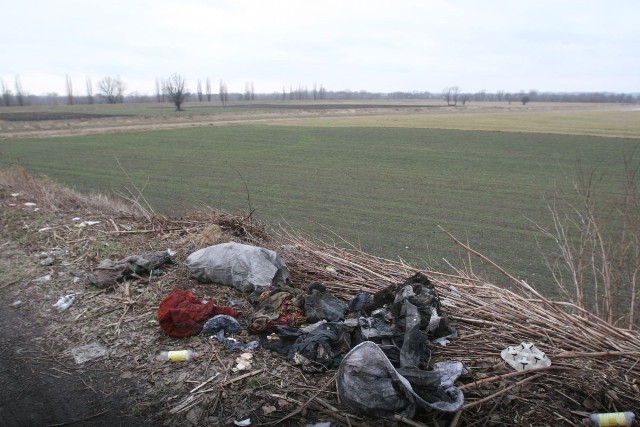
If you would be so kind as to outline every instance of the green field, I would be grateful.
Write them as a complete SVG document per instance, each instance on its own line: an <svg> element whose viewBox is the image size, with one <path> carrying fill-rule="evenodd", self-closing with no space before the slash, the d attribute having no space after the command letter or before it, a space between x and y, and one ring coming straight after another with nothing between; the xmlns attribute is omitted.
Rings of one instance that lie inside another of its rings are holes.
<svg viewBox="0 0 640 427"><path fill-rule="evenodd" d="M369 253L447 271L446 260L458 265L462 254L436 226L440 225L517 275L544 289L552 284L535 244L539 235L527 218L543 223L549 222L544 195L570 195L577 162L607 173L600 187L606 192L622 190L615 184L621 173L623 152L639 145L640 139L531 133L432 129L422 127L356 126L314 125L239 125L37 139L15 139L0 141L0 166L23 165L35 174L44 174L81 191L120 192L130 184L116 158L158 212L171 213L208 206L233 212L248 209L247 190L256 216L272 225L287 222L294 227L328 239L340 236Z"/></svg>

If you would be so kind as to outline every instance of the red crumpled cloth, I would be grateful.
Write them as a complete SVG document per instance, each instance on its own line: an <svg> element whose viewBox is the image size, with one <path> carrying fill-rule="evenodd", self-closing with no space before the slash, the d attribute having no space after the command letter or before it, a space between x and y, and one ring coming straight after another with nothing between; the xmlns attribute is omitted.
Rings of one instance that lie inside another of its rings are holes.
<svg viewBox="0 0 640 427"><path fill-rule="evenodd" d="M175 337L183 337L196 335L200 333L205 322L210 318L218 314L225 314L236 318L240 313L231 307L217 306L215 300L210 300L205 304L190 291L175 288L160 304L158 311L158 318L161 328L169 335Z"/></svg>

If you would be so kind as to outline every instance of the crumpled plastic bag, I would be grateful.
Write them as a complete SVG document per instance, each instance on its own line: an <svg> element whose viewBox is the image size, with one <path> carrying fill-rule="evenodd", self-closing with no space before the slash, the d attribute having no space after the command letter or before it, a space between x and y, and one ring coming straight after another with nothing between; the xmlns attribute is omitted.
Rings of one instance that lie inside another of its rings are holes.
<svg viewBox="0 0 640 427"><path fill-rule="evenodd" d="M452 384L465 370L461 362L443 362L434 366L434 371L426 371L415 368L396 370L379 347L373 342L365 341L352 349L344 358L338 370L337 381L338 393L342 402L357 413L376 417L393 419L396 414L410 418L414 416L418 409L429 411L455 412L461 408L464 402L463 392Z"/></svg>
<svg viewBox="0 0 640 427"><path fill-rule="evenodd" d="M347 307L346 303L328 291L326 287L318 283L312 283L308 289L308 293L305 297L304 309L308 322L314 322L324 320L331 322L336 322L344 320Z"/></svg>
<svg viewBox="0 0 640 427"><path fill-rule="evenodd" d="M147 252L130 256L122 260L116 261L108 259L103 260L87 277L87 281L92 285L102 289L110 288L117 283L121 283L137 276L148 276L161 274L162 272L159 268L167 264L172 264L172 257L176 253L170 249L162 251Z"/></svg>
<svg viewBox="0 0 640 427"><path fill-rule="evenodd" d="M300 366L303 372L310 373L324 372L330 368L336 358L348 352L350 345L350 338L348 334L340 323L326 323L319 326L308 334L299 337L290 348L288 354L288 359L291 364L295 366Z"/></svg>
<svg viewBox="0 0 640 427"><path fill-rule="evenodd" d="M251 350L257 348L259 345L258 341L251 341L247 343L243 343L234 338L225 335L241 331L240 323L233 317L223 314L219 314L206 321L202 329L202 334L212 334L218 341L222 343L225 349L234 350Z"/></svg>
<svg viewBox="0 0 640 427"><path fill-rule="evenodd" d="M187 265L192 276L198 281L218 283L231 286L243 292L249 292L274 286L281 286L285 284L289 276L289 272L284 262L277 253L265 248L231 242L210 246L192 253L187 259Z"/></svg>
<svg viewBox="0 0 640 427"><path fill-rule="evenodd" d="M175 251L168 249L163 251L147 252L130 256L126 258L127 265L130 270L136 274L141 275L155 275L163 273L159 268L167 264L172 264L172 256L175 255Z"/></svg>
<svg viewBox="0 0 640 427"><path fill-rule="evenodd" d="M190 291L183 290L176 288L160 303L157 315L161 327L168 335L176 337L183 337L196 335L200 333L206 321L211 317L217 314L225 314L236 318L239 314L236 310L230 307L217 306L214 299L204 303Z"/></svg>

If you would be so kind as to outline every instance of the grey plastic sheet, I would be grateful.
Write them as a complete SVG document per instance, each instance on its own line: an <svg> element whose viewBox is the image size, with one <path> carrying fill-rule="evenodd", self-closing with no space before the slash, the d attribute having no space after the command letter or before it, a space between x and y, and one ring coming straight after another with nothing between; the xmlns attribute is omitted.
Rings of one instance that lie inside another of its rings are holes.
<svg viewBox="0 0 640 427"><path fill-rule="evenodd" d="M265 248L231 242L211 246L194 252L187 259L187 265L191 275L197 280L204 283L212 282L231 286L243 292L250 292L267 288L271 286L279 286L284 285L289 276L289 272L284 262L277 253Z"/></svg>

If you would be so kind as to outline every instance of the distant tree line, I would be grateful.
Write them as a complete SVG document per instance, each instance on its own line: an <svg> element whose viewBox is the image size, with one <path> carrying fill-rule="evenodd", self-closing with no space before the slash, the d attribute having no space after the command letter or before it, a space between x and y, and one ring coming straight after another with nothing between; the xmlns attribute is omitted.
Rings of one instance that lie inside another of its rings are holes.
<svg viewBox="0 0 640 427"><path fill-rule="evenodd" d="M378 92L342 90L338 91L329 91L323 85L315 83L311 88L303 84L283 86L281 92L257 93L253 81L247 81L243 92L229 92L226 82L220 79L217 94L213 91L210 77L196 80L196 92L190 93L186 85L186 78L182 75L175 73L166 78L155 77L155 93L151 95L134 92L125 93L128 85L118 76L106 76L94 84L89 76L84 82L85 88L83 95L78 93L69 74L65 78L65 95L53 92L42 95L33 95L24 90L20 77L16 76L13 85L0 78L0 106L49 105L57 104L130 103L170 102L175 105L177 110L181 110L185 102L219 102L223 106L227 106L229 102L248 101L277 101L365 100L388 99L407 100L411 99L420 100L440 99L446 102L448 106L464 105L469 102L501 102L526 104L534 102L636 103L640 103L640 93L588 92L540 92L534 89L526 91L508 92L501 90L490 92L483 90L476 92L465 92L458 86L445 87L442 92L414 91Z"/></svg>

